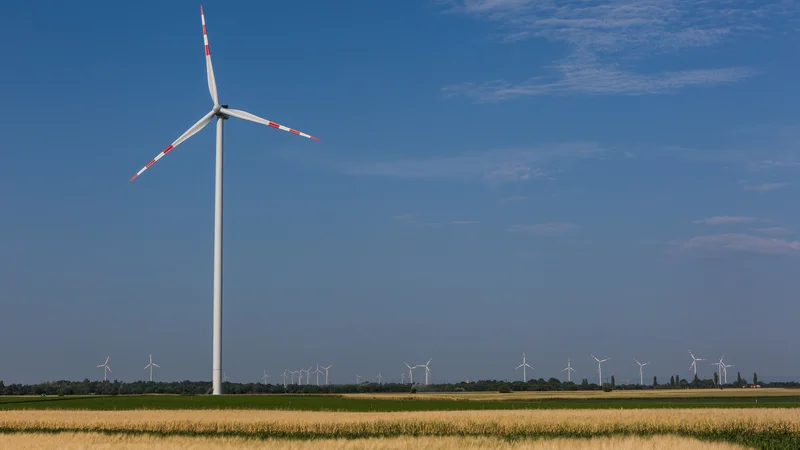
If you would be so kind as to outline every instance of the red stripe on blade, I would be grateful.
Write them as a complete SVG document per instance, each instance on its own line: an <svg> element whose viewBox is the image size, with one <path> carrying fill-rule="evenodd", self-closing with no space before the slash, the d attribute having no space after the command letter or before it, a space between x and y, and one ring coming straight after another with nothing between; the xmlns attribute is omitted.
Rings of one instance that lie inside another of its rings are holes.
<svg viewBox="0 0 800 450"><path fill-rule="evenodd" d="M168 146L163 152L165 154L172 150L175 147L172 145Z"/></svg>
<svg viewBox="0 0 800 450"><path fill-rule="evenodd" d="M206 25L202 25L203 33L205 35L207 35Z"/></svg>
<svg viewBox="0 0 800 450"><path fill-rule="evenodd" d="M269 125L270 126L274 128L279 128L280 126L279 124L272 122L270 122Z"/></svg>
<svg viewBox="0 0 800 450"><path fill-rule="evenodd" d="M210 52L209 47L208 45L205 45L205 52L206 56L210 56Z"/></svg>
<svg viewBox="0 0 800 450"><path fill-rule="evenodd" d="M301 133L298 131L293 129L289 129L289 133L290 132L294 134L298 135Z"/></svg>

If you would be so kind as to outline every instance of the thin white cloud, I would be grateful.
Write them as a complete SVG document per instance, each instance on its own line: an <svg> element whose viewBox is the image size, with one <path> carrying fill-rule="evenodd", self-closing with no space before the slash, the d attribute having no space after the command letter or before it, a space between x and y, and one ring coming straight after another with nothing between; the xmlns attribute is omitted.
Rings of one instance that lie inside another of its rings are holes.
<svg viewBox="0 0 800 450"><path fill-rule="evenodd" d="M564 143L517 149L505 149L470 153L452 156L362 163L352 163L341 166L341 170L347 174L367 176L378 176L415 179L482 180L496 182L523 181L547 176L550 171L545 167L558 161L565 161L596 156L605 150L593 142L566 142Z"/></svg>
<svg viewBox="0 0 800 450"><path fill-rule="evenodd" d="M767 228L762 228L755 230L757 231L766 234L778 235L779 234L787 234L791 232L787 228L781 227L765 227Z"/></svg>
<svg viewBox="0 0 800 450"><path fill-rule="evenodd" d="M697 236L681 241L670 242L672 251L676 249L693 252L711 254L727 251L735 251L766 254L800 254L800 241L794 241L733 233L731 234L721 234Z"/></svg>
<svg viewBox="0 0 800 450"><path fill-rule="evenodd" d="M391 217L392 220L416 227L429 228L441 227L447 224L458 226L473 225L481 222L474 220L452 220L447 222L427 220L416 213L406 213L404 214L395 215Z"/></svg>
<svg viewBox="0 0 800 450"><path fill-rule="evenodd" d="M766 0L755 2L748 0L599 0L590 2L583 0L438 0L446 6L444 12L466 15L498 24L504 40L513 41L538 38L567 45L570 50L567 56L550 68L555 70L553 78L537 77L524 81L511 82L503 80L477 83L457 83L444 88L445 94L469 96L479 101L497 101L529 95L581 93L588 94L648 94L669 92L685 87L737 82L756 75L759 71L746 67L708 67L645 73L637 70L636 61L659 54L676 52L683 49L716 45L745 33L766 32L776 17L796 15L797 6L794 2L781 0Z"/></svg>
<svg viewBox="0 0 800 450"><path fill-rule="evenodd" d="M757 220L756 218L743 216L715 216L708 218L693 221L693 223L698 224L717 225L724 224L733 224L738 223L753 222Z"/></svg>
<svg viewBox="0 0 800 450"><path fill-rule="evenodd" d="M450 222L451 224L456 225L469 225L478 224L481 222L474 220L455 220Z"/></svg>
<svg viewBox="0 0 800 450"><path fill-rule="evenodd" d="M788 183L763 183L765 184L753 185L748 185L744 186L744 190L749 191L753 191L761 193L766 193L771 191L780 189L788 186Z"/></svg>
<svg viewBox="0 0 800 450"><path fill-rule="evenodd" d="M576 231L580 228L578 225L565 222L550 222L546 223L542 223L529 225L517 225L509 227L509 231L514 232L537 234L541 235L548 234L557 234L568 233Z"/></svg>

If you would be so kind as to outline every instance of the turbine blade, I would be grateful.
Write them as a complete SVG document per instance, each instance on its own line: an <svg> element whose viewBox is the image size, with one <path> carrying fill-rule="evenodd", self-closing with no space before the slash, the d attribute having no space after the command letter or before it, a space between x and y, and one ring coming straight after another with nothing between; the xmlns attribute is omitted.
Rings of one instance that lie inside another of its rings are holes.
<svg viewBox="0 0 800 450"><path fill-rule="evenodd" d="M143 370L144 370L148 369L151 365L152 364L147 364L149 365L145 366Z"/></svg>
<svg viewBox="0 0 800 450"><path fill-rule="evenodd" d="M153 363L153 366L157 368L159 368L161 367L157 364Z"/></svg>
<svg viewBox="0 0 800 450"><path fill-rule="evenodd" d="M210 94L215 106L219 105L218 96L214 73L210 55L210 50L203 8L202 5L200 8L205 52L208 84Z"/></svg>
<svg viewBox="0 0 800 450"><path fill-rule="evenodd" d="M112 371L110 367L111 366L106 366L106 368L109 372L113 372Z"/></svg>
<svg viewBox="0 0 800 450"><path fill-rule="evenodd" d="M245 111L232 109L222 108L221 112L228 115L242 119L266 125L304 137L319 141L319 139L310 135L262 118L254 115Z"/></svg>
<svg viewBox="0 0 800 450"><path fill-rule="evenodd" d="M216 113L212 110L204 116L177 139L160 153L131 178L129 182L133 181L147 169L157 161L187 139L198 132L208 124Z"/></svg>

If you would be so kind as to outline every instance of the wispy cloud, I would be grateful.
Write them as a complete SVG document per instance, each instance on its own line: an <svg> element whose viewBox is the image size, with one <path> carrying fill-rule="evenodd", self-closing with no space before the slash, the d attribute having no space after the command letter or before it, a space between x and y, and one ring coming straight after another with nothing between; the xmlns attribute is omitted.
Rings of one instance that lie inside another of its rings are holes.
<svg viewBox="0 0 800 450"><path fill-rule="evenodd" d="M603 0L589 2L585 0L439 0L446 5L444 12L466 15L499 24L504 41L538 38L565 44L570 48L570 54L550 67L555 73L550 77L535 77L525 81L511 82L500 80L484 83L464 83L445 86L444 93L451 95L466 95L481 101L496 101L528 95L580 93L593 94L647 94L668 92L685 87L737 82L759 73L756 69L744 67L701 68L651 73L637 72L635 61L662 53L673 53L683 49L712 46L745 33L764 32L770 28L766 24L776 17L794 15L798 7L792 2L777 0L750 1L746 0Z"/></svg>
<svg viewBox="0 0 800 450"><path fill-rule="evenodd" d="M502 182L523 181L538 178L550 177L549 164L596 156L605 150L593 142L568 142L564 143L517 149L503 149L432 158L412 159L348 164L341 166L342 171L352 175L375 176L416 179L483 180L490 182Z"/></svg>
<svg viewBox="0 0 800 450"><path fill-rule="evenodd" d="M541 235L550 234L560 234L573 232L579 230L579 226L571 223L561 222L550 222L546 223L542 223L529 225L516 225L509 227L509 232L528 233Z"/></svg>
<svg viewBox="0 0 800 450"><path fill-rule="evenodd" d="M738 223L753 222L757 220L756 218L743 216L715 216L708 218L693 221L693 223L698 224L717 225L724 224L733 224Z"/></svg>
<svg viewBox="0 0 800 450"><path fill-rule="evenodd" d="M787 228L781 227L765 227L767 228L762 228L755 230L757 231L766 234L778 235L779 234L787 234L791 232Z"/></svg>
<svg viewBox="0 0 800 450"><path fill-rule="evenodd" d="M478 224L481 222L474 220L455 220L450 222L451 224L456 225L471 225Z"/></svg>
<svg viewBox="0 0 800 450"><path fill-rule="evenodd" d="M765 184L751 185L745 185L743 190L750 191L755 191L761 193L766 193L775 190L783 188L789 185L787 183L763 183Z"/></svg>
<svg viewBox="0 0 800 450"><path fill-rule="evenodd" d="M800 241L793 241L742 234L716 234L712 235L696 236L686 240L670 242L670 251L674 252L677 250L695 252L705 254L716 254L727 251L735 251L766 254L800 254Z"/></svg>

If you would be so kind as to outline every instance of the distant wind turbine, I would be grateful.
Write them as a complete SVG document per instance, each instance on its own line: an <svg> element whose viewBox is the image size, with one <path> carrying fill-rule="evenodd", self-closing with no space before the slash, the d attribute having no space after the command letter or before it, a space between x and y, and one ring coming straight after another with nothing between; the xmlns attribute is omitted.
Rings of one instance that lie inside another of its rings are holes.
<svg viewBox="0 0 800 450"><path fill-rule="evenodd" d="M264 369L264 375L260 378L263 380L263 384L267 384L267 381L270 377L266 372Z"/></svg>
<svg viewBox="0 0 800 450"><path fill-rule="evenodd" d="M596 357L592 354L591 356L598 362L598 369L599 385L601 386L603 385L602 378L602 370L601 366L603 362L610 360L612 358L608 358L601 360Z"/></svg>
<svg viewBox="0 0 800 450"><path fill-rule="evenodd" d="M571 382L571 372L576 370L571 367L571 361L572 360L568 359L568 366L561 371L567 371L568 375L568 382Z"/></svg>
<svg viewBox="0 0 800 450"><path fill-rule="evenodd" d="M150 369L150 377L149 381L152 382L153 380L153 367L160 368L160 366L154 363L153 362L152 358L152 354L150 354L149 359L149 365L145 366L144 370Z"/></svg>
<svg viewBox="0 0 800 450"><path fill-rule="evenodd" d="M523 357L522 364L516 367L515 370L522 368L523 370L523 382L528 382L526 371L527 368L531 368L533 371L533 367L529 365L526 361L526 353L523 353Z"/></svg>
<svg viewBox="0 0 800 450"><path fill-rule="evenodd" d="M431 372L430 373L429 365L432 359L432 356L427 363L423 365L420 365L420 367L425 367L425 385L428 385L429 381L429 376Z"/></svg>
<svg viewBox="0 0 800 450"><path fill-rule="evenodd" d="M383 378L380 372L379 373L377 377L378 383L381 384L382 384L382 378Z"/></svg>
<svg viewBox="0 0 800 450"><path fill-rule="evenodd" d="M694 369L694 375L696 378L697 374L697 362L700 361L704 361L707 359L703 358L696 358L690 350L689 349L689 353L693 360L693 361L690 365L690 369Z"/></svg>
<svg viewBox="0 0 800 450"><path fill-rule="evenodd" d="M401 372L401 384L404 384L404 378L405 372Z"/></svg>
<svg viewBox="0 0 800 450"><path fill-rule="evenodd" d="M99 367L103 367L104 369L104 381L107 381L107 372L112 372L110 367L108 366L108 362L110 358L110 356L108 356L106 360L103 364L97 365L98 369Z"/></svg>
<svg viewBox="0 0 800 450"><path fill-rule="evenodd" d="M638 360L634 359L635 362L639 365L640 379L640 385L643 385L643 367L646 365L650 364L650 362L642 363L641 364Z"/></svg>
<svg viewBox="0 0 800 450"><path fill-rule="evenodd" d="M360 384L360 378L363 377L357 374L356 375L357 381L357 385Z"/></svg>
<svg viewBox="0 0 800 450"><path fill-rule="evenodd" d="M321 368L325 370L325 385L328 385L328 370L333 366L331 365L330 365L326 367L324 366Z"/></svg>
<svg viewBox="0 0 800 450"><path fill-rule="evenodd" d="M289 375L288 370L285 370L282 375L283 379L283 385L285 389L287 387L287 383L286 380L288 373Z"/></svg>
<svg viewBox="0 0 800 450"><path fill-rule="evenodd" d="M322 372L318 363L317 364L316 369L313 373L317 374L316 375L316 386L319 386L319 376Z"/></svg>
<svg viewBox="0 0 800 450"><path fill-rule="evenodd" d="M403 363L408 367L409 370L410 384L414 385L413 384L413 369L417 368L419 366L411 366L406 362Z"/></svg>
<svg viewBox="0 0 800 450"><path fill-rule="evenodd" d="M223 384L225 382L229 382L230 380L230 379L223 370L223 375L222 380Z"/></svg>
<svg viewBox="0 0 800 450"><path fill-rule="evenodd" d="M307 369L306 370L307 375L306 380L306 385L309 385L310 383L310 379L311 369L314 367L312 366Z"/></svg>

